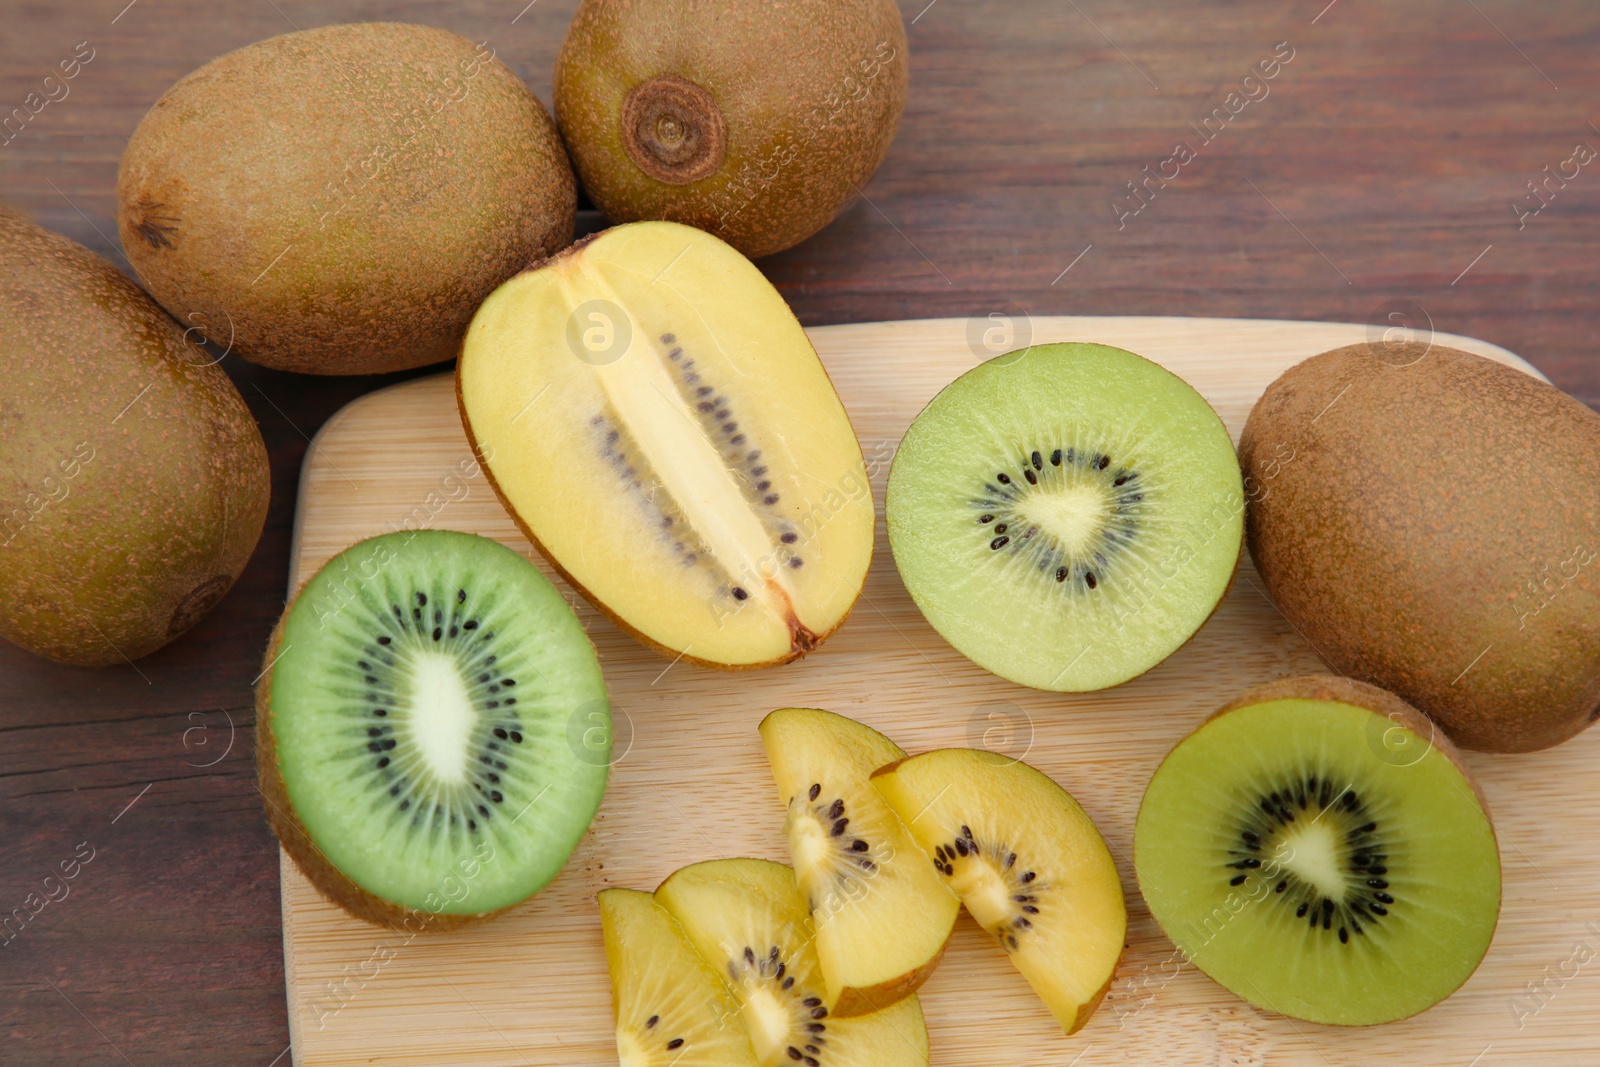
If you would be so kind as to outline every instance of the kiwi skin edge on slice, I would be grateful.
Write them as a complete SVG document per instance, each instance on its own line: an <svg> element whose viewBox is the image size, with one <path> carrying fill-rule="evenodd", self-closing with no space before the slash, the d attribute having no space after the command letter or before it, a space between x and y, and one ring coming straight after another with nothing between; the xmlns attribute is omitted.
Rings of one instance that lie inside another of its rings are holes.
<svg viewBox="0 0 1600 1067"><path fill-rule="evenodd" d="M1501 897L1499 851L1486 803L1457 751L1425 717L1395 696L1359 681L1327 674L1284 679L1250 690L1215 713L1174 747L1151 778L1135 823L1134 866L1152 915L1187 960L1229 991L1266 1010L1320 1024L1358 1026L1396 1021L1432 1008L1466 982L1484 959L1498 919Z"/></svg>

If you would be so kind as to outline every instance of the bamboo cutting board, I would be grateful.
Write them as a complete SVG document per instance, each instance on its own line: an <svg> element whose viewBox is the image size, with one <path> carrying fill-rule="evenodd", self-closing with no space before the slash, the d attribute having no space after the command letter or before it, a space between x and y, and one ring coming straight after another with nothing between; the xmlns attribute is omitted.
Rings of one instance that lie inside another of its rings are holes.
<svg viewBox="0 0 1600 1067"><path fill-rule="evenodd" d="M1540 754L1468 757L1498 820L1505 892L1498 934L1485 963L1457 995L1415 1019L1363 1031L1316 1026L1265 1014L1237 999L1178 958L1142 903L1131 867L1132 828L1142 790L1164 753L1206 715L1248 686L1322 665L1264 598L1248 560L1223 605L1193 641L1148 675L1101 694L1048 694L1011 685L966 662L924 622L897 577L880 522L872 573L849 622L808 659L781 668L733 675L667 661L620 632L566 588L598 649L616 711L615 762L604 807L562 874L534 900L475 930L414 936L359 923L321 899L287 858L282 865L285 965L294 1062L305 1067L351 1064L576 1067L616 1063L607 978L594 893L610 885L652 889L680 864L743 854L785 860L781 807L754 727L777 706L821 706L869 722L912 753L946 745L985 746L1027 760L1072 791L1107 836L1129 898L1129 945L1106 1001L1084 1031L1067 1039L987 937L963 916L943 962L921 994L936 1066L1165 1064L1174 1067L1341 1067L1388 1062L1472 1067L1499 1064L1594 1064L1600 1053L1600 801L1581 786L1600 757L1600 731ZM1125 347L1164 363L1207 396L1236 438L1253 403L1273 377L1308 355L1375 336L1372 326L1249 320L1062 317L1019 322L938 320L834 326L809 330L859 433L879 510L889 463L904 428L940 388L1009 341L1093 340ZM301 485L290 589L337 552L361 538L411 525L477 532L532 554L476 466L459 425L451 377L443 375L388 388L355 401L326 424L307 455ZM1503 348L1442 334L1440 342L1532 370Z"/></svg>

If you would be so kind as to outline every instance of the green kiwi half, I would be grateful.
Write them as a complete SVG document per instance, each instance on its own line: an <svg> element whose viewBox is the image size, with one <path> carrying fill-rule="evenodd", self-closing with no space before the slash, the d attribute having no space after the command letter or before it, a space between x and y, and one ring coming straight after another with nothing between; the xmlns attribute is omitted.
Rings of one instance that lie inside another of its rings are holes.
<svg viewBox="0 0 1600 1067"><path fill-rule="evenodd" d="M1289 679L1249 692L1223 709L1177 746L1156 771L1142 802L1135 830L1135 864L1141 889L1157 921L1191 962L1224 986L1261 1007L1320 1024L1365 1025L1406 1018L1444 999L1470 976L1486 952L1499 915L1501 873L1495 835L1481 799L1454 750L1420 713L1392 695L1369 685L1331 675Z"/></svg>
<svg viewBox="0 0 1600 1067"><path fill-rule="evenodd" d="M338 554L305 585L277 626L258 688L258 769L270 819L286 850L324 894L360 918L401 926L418 913L436 929L480 918L523 901L556 876L599 806L608 776L608 754L571 741L575 722L586 731L609 722L609 707L594 651L570 606L537 568L515 552L484 537L445 531L412 531L370 538Z"/></svg>
<svg viewBox="0 0 1600 1067"><path fill-rule="evenodd" d="M905 585L930 623L961 653L1002 677L1040 689L1084 692L1119 684L1148 670L1187 642L1226 594L1241 555L1244 492L1229 434L1206 400L1179 377L1134 353L1099 344L1038 345L989 360L947 386L912 423L901 444L887 485L886 516L891 549Z"/></svg>

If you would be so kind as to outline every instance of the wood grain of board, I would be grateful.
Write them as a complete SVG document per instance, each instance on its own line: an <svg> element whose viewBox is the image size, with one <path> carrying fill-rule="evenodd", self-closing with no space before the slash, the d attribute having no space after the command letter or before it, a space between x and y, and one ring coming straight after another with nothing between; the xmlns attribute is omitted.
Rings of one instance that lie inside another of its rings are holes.
<svg viewBox="0 0 1600 1067"><path fill-rule="evenodd" d="M1349 1066L1383 1061L1448 1065L1505 1062L1546 1065L1588 1063L1600 998L1592 957L1600 953L1600 812L1574 801L1573 786L1600 755L1600 734L1590 732L1552 751L1523 756L1470 755L1500 829L1505 895L1498 935L1485 963L1458 994L1420 1017L1378 1028L1346 1030L1289 1021L1253 1009L1178 960L1140 899L1131 866L1132 826L1143 787L1163 754L1206 715L1250 684L1321 668L1320 660L1264 599L1248 560L1220 610L1188 646L1145 676L1101 694L1048 694L1011 685L966 662L923 621L897 577L881 527L882 490L895 445L910 420L941 387L979 361L964 318L832 326L809 330L860 435L880 512L879 538L865 594L842 630L803 662L737 676L672 662L641 647L578 598L572 598L599 652L615 707L617 759L602 810L562 874L538 897L496 921L458 933L413 936L359 923L324 901L286 858L282 862L285 968L294 1063L301 1065L614 1065L608 986L594 894L609 885L651 889L680 864L746 854L783 860L782 814L754 726L769 709L792 705L822 706L869 722L912 752L950 745L982 745L1025 758L1072 791L1107 835L1129 898L1129 944L1106 1002L1083 1032L1066 1038L986 936L963 916L942 965L922 992L935 1065L989 1067L1004 1063ZM409 525L457 529L497 538L539 561L478 472L458 423L451 378L439 375L365 395L330 420L306 453L289 578L291 591L332 555L359 539ZM1031 340L1099 340L1146 354L1187 379L1213 403L1236 438L1253 402L1280 371L1315 352L1369 338L1371 326L1231 319L1050 317L1030 320ZM1434 339L1531 370L1513 354L1488 343L1441 334Z"/></svg>

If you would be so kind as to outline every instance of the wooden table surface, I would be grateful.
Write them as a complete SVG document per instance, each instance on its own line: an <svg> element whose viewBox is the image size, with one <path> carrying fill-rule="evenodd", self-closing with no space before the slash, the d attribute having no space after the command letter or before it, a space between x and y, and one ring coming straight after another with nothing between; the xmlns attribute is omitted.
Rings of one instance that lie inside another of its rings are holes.
<svg viewBox="0 0 1600 1067"><path fill-rule="evenodd" d="M1600 160L1572 171L1600 145L1600 7L1578 0L1366 1L902 0L911 46L912 90L897 142L864 196L818 237L761 264L806 324L933 316L995 317L1025 341L1028 314L1162 314L1407 322L1487 339L1522 354L1565 390L1600 408L1600 364L1595 355ZM64 859L93 857L0 953L0 1064L288 1064L276 850L253 781L251 687L269 631L283 604L295 486L310 436L349 399L403 377L322 379L267 372L229 357L224 362L260 423L272 456L274 502L258 552L231 595L184 640L132 666L91 670L60 667L0 645L0 914L22 906ZM93 54L69 88L0 148L0 198L126 267L114 238L113 183L122 145L144 111L174 80L220 53L289 29L370 18L431 22L488 42L548 103L552 59L577 0L476 0L450 3L283 0L5 0L0 5L0 114L20 105L60 60ZM1195 129L1273 53L1291 56L1267 88L1206 141ZM1197 151L1174 178L1134 201L1128 185L1160 170L1181 141Z"/></svg>

